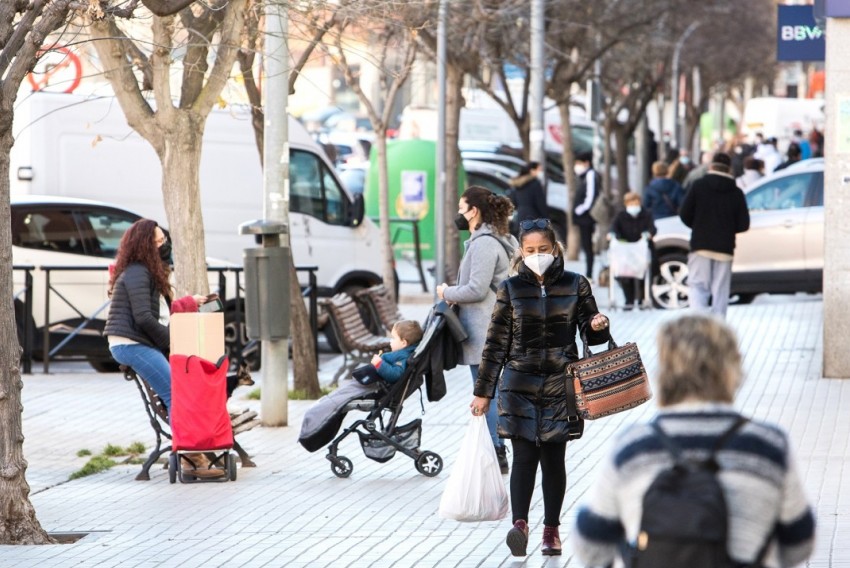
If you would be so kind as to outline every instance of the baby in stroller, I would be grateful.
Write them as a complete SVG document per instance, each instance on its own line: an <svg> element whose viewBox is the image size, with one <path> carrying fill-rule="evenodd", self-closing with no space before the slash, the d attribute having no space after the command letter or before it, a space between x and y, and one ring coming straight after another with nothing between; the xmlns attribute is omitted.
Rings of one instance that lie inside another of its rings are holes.
<svg viewBox="0 0 850 568"><path fill-rule="evenodd" d="M401 322L393 328L393 352L372 358L374 363L355 369L352 380L343 380L339 388L319 400L305 413L298 441L311 453L330 443L326 457L331 463L331 471L339 477L349 477L353 469L351 460L336 453L341 441L353 432L357 432L364 454L375 461L384 462L401 453L414 460L417 471L427 476L436 476L442 468L442 459L437 453L419 450L422 425L421 419L416 419L406 424L397 425L405 399L425 384L429 401L438 401L445 393L445 381L442 373L455 365L446 354L457 339L455 329L463 330L451 309L443 311L435 309L427 320L423 331L417 322ZM352 423L337 436L347 413L353 410L368 412L367 416ZM446 326L446 320L454 317L454 321Z"/></svg>

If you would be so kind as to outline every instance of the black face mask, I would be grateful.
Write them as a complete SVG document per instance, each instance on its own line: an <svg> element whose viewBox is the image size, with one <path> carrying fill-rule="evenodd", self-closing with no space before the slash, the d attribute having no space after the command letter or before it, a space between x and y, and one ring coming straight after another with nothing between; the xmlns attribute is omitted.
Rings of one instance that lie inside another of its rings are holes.
<svg viewBox="0 0 850 568"><path fill-rule="evenodd" d="M459 213L454 220L454 223L458 230L464 231L468 231L470 228L469 222L464 215Z"/></svg>
<svg viewBox="0 0 850 568"><path fill-rule="evenodd" d="M170 241L166 240L158 249L161 260L166 263L171 264L173 263L172 256L172 247Z"/></svg>

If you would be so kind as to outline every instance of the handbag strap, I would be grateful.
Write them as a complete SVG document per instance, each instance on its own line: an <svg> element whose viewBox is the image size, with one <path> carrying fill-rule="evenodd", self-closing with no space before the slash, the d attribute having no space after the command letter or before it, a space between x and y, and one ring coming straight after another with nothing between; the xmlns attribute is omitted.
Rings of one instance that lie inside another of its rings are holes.
<svg viewBox="0 0 850 568"><path fill-rule="evenodd" d="M584 358L590 358L593 354L590 350L586 329L582 329L580 332L580 337L583 343ZM618 346L614 340L612 335L610 335L610 323L609 326L609 333L608 350L616 349ZM590 324L588 321L588 327Z"/></svg>

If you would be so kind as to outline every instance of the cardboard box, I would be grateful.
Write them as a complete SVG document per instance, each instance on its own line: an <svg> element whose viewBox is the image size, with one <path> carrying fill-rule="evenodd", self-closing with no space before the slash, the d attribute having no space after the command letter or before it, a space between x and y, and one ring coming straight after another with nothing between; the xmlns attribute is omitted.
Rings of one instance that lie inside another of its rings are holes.
<svg viewBox="0 0 850 568"><path fill-rule="evenodd" d="M172 314L170 318L170 354L195 355L215 363L225 352L224 327L224 313L180 313Z"/></svg>

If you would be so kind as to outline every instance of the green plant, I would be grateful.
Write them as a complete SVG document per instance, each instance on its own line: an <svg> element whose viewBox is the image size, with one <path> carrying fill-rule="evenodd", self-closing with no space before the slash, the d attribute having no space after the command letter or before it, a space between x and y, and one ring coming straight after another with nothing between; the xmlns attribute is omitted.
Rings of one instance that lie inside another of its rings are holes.
<svg viewBox="0 0 850 568"><path fill-rule="evenodd" d="M131 445L127 447L127 452L134 455L143 454L146 449L143 443L137 441L132 443Z"/></svg>
<svg viewBox="0 0 850 568"><path fill-rule="evenodd" d="M304 390L299 389L289 390L289 396L288 394L290 400L314 400L316 397L309 396ZM322 387L320 391L320 396L324 396L330 393L333 389L326 387Z"/></svg>
<svg viewBox="0 0 850 568"><path fill-rule="evenodd" d="M116 465L116 462L109 458L101 455L93 457L79 470L70 475L69 480L73 480L106 470L115 465Z"/></svg>
<svg viewBox="0 0 850 568"><path fill-rule="evenodd" d="M123 455L127 453L122 447L110 444L107 444L102 451L100 455L113 457Z"/></svg>
<svg viewBox="0 0 850 568"><path fill-rule="evenodd" d="M82 457L89 456L91 455L91 451L87 449L82 449L77 452L77 457Z"/></svg>
<svg viewBox="0 0 850 568"><path fill-rule="evenodd" d="M261 396L261 389L262 388L258 387L251 391L246 395L246 399L251 400L260 400Z"/></svg>

